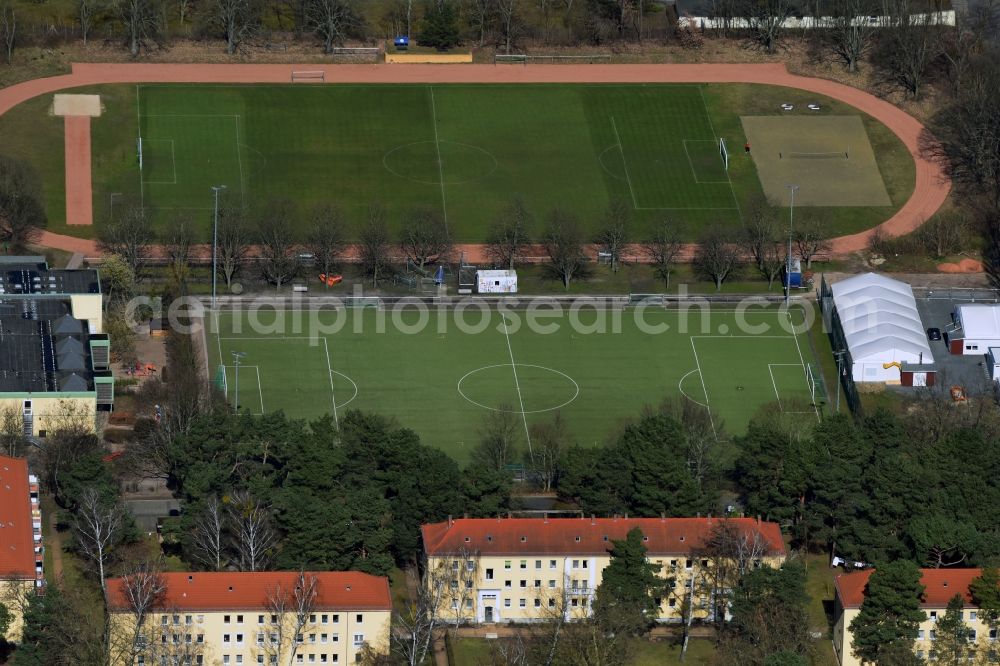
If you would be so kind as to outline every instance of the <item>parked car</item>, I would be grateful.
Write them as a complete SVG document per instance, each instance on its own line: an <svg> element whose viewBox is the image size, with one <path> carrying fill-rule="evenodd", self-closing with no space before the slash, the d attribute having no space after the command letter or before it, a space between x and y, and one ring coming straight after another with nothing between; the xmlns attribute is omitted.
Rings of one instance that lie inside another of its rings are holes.
<svg viewBox="0 0 1000 666"><path fill-rule="evenodd" d="M934 341L941 340L942 336L941 337L941 332L939 328L930 328L926 330L929 341Z"/></svg>

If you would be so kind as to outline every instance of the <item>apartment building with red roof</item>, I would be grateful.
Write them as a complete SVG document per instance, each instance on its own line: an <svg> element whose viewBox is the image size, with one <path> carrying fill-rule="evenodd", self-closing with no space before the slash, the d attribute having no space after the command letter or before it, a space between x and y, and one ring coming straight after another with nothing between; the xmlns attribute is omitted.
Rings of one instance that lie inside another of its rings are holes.
<svg viewBox="0 0 1000 666"><path fill-rule="evenodd" d="M228 665L247 664L353 664L368 649L380 654L388 651L390 619L392 607L388 578L356 572L170 572L153 577L134 576L108 579L108 602L114 628L110 659L114 666L170 663ZM155 595L147 593L152 589L161 590ZM148 603L136 603L142 599L153 599Z"/></svg>
<svg viewBox="0 0 1000 666"><path fill-rule="evenodd" d="M623 540L632 528L641 529L648 560L656 565L662 577L674 580L673 588L660 601L660 622L680 622L684 599L693 596L696 618L712 617L712 607L702 590L708 590L707 580L714 574L713 556L705 551L710 539L724 533L739 548L745 566L780 566L787 554L778 524L748 518L519 518L459 519L421 526L426 564L425 585L440 596L441 613L454 622L488 623L544 621L560 614L570 619L588 616L604 568L608 565L613 541Z"/></svg>
<svg viewBox="0 0 1000 666"><path fill-rule="evenodd" d="M15 616L7 632L7 640L17 642L20 638L22 629L21 604L16 602L17 597L29 594L44 587L42 528L42 519L39 501L39 486L37 478L29 473L26 459L0 456L0 603L4 603Z"/></svg>
<svg viewBox="0 0 1000 666"><path fill-rule="evenodd" d="M936 658L935 647L937 621L944 616L949 601L957 594L962 596L964 604L963 617L970 630L970 641L975 642L985 641L995 643L997 639L997 630L990 627L979 618L979 611L969 589L971 582L981 575L982 570L977 568L941 568L937 569L921 569L921 584L925 587L920 604L928 618L919 627L914 647L918 657L932 661ZM864 600L868 582L875 569L867 569L837 576L835 580L835 604L834 647L841 666L861 666L861 661L852 654L850 624L857 615Z"/></svg>

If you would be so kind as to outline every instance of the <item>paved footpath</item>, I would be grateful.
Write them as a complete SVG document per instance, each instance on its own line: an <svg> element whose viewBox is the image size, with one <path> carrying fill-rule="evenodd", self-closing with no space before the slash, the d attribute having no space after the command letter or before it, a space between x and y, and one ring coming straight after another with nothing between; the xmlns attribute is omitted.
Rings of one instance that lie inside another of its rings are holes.
<svg viewBox="0 0 1000 666"><path fill-rule="evenodd" d="M948 195L951 184L939 165L921 155L920 145L930 138L920 122L899 108L864 91L829 80L793 75L781 64L735 64L541 65L519 66L471 65L290 65L137 64L73 64L71 74L32 80L0 90L0 114L31 98L66 88L108 83L289 83L291 70L299 69L324 70L326 84L355 83L758 83L803 89L843 101L869 114L887 126L903 141L916 162L915 188L910 198L897 213L879 227L890 237L910 233L937 211ZM44 232L40 240L41 245L95 257L100 255L93 241ZM871 231L834 238L832 254L842 256L865 249ZM460 246L472 261L481 261L484 255L481 245Z"/></svg>

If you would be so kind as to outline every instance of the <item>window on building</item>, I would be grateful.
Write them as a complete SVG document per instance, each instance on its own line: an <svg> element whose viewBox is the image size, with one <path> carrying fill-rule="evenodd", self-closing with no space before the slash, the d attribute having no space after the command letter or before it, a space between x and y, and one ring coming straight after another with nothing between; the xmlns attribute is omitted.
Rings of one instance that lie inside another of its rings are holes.
<svg viewBox="0 0 1000 666"><path fill-rule="evenodd" d="M265 618L266 617L262 614L258 615L258 624L260 625L264 624Z"/></svg>
<svg viewBox="0 0 1000 666"><path fill-rule="evenodd" d="M243 655L236 655L235 660L237 664L242 664L243 662Z"/></svg>
<svg viewBox="0 0 1000 666"><path fill-rule="evenodd" d="M242 645L244 640L244 634L240 633L237 633L235 637L236 637L236 641L237 645Z"/></svg>
<svg viewBox="0 0 1000 666"><path fill-rule="evenodd" d="M223 643L228 645L231 641L231 635L229 634L224 634L223 637Z"/></svg>
<svg viewBox="0 0 1000 666"><path fill-rule="evenodd" d="M262 632L258 632L256 636L256 643L259 647L264 645L264 633Z"/></svg>
<svg viewBox="0 0 1000 666"><path fill-rule="evenodd" d="M230 655L223 655L223 663L226 664L230 663L231 661Z"/></svg>
<svg viewBox="0 0 1000 666"><path fill-rule="evenodd" d="M320 635L320 642L325 645L328 641L328 634L324 633Z"/></svg>
<svg viewBox="0 0 1000 666"><path fill-rule="evenodd" d="M918 659L921 659L921 661L924 657L924 651L922 650L917 650L916 654Z"/></svg>
<svg viewBox="0 0 1000 666"><path fill-rule="evenodd" d="M578 599L574 597L575 598L571 598L570 603L571 607L575 607L579 606Z"/></svg>
<svg viewBox="0 0 1000 666"><path fill-rule="evenodd" d="M197 634L196 638L196 642L200 644L204 643L204 634Z"/></svg>
<svg viewBox="0 0 1000 666"><path fill-rule="evenodd" d="M520 564L520 569L526 569L527 567L527 560L520 560L519 566Z"/></svg>
<svg viewBox="0 0 1000 666"><path fill-rule="evenodd" d="M968 641L973 643L976 641L977 637L977 630L974 629L970 629L968 635Z"/></svg>
<svg viewBox="0 0 1000 666"><path fill-rule="evenodd" d="M507 570L511 569L511 560L505 560L504 563L504 568Z"/></svg>
<svg viewBox="0 0 1000 666"><path fill-rule="evenodd" d="M172 616L172 621L174 625L180 624L180 616L176 614Z"/></svg>
<svg viewBox="0 0 1000 666"><path fill-rule="evenodd" d="M493 580L494 578L494 570L491 568L487 568L485 572L485 579L488 580Z"/></svg>
<svg viewBox="0 0 1000 666"><path fill-rule="evenodd" d="M571 568L575 569L579 568L579 560L572 560Z"/></svg>
<svg viewBox="0 0 1000 666"><path fill-rule="evenodd" d="M339 614L333 614L332 617L332 622L335 623L339 623Z"/></svg>
<svg viewBox="0 0 1000 666"><path fill-rule="evenodd" d="M512 581L510 580L506 580L504 583L504 587L507 588L511 588L512 586Z"/></svg>
<svg viewBox="0 0 1000 666"><path fill-rule="evenodd" d="M668 600L668 607L671 608L675 608L676 606L676 598L672 597L671 596Z"/></svg>
<svg viewBox="0 0 1000 666"><path fill-rule="evenodd" d="M329 615L327 614L322 614L321 617L321 622L325 624L328 623L329 619Z"/></svg>
<svg viewBox="0 0 1000 666"><path fill-rule="evenodd" d="M519 586L522 588L526 588L527 581L525 579L521 579L519 582Z"/></svg>
<svg viewBox="0 0 1000 666"><path fill-rule="evenodd" d="M557 560L551 559L553 560L549 560L549 568L552 569L556 569L557 567Z"/></svg>
<svg viewBox="0 0 1000 666"><path fill-rule="evenodd" d="M467 580L466 579L465 584L466 589L472 589L473 585L473 581L471 580Z"/></svg>
<svg viewBox="0 0 1000 666"><path fill-rule="evenodd" d="M540 608L541 606L541 599L537 598L535 598L534 601L534 607L536 608Z"/></svg>
<svg viewBox="0 0 1000 666"><path fill-rule="evenodd" d="M937 658L937 654L936 650L930 650L928 654L928 659L932 661L936 660Z"/></svg>
<svg viewBox="0 0 1000 666"><path fill-rule="evenodd" d="M317 615L315 614L311 614L310 617L309 622L315 624L317 621Z"/></svg>
<svg viewBox="0 0 1000 666"><path fill-rule="evenodd" d="M936 630L930 630L929 633L929 638L932 642L936 640Z"/></svg>
<svg viewBox="0 0 1000 666"><path fill-rule="evenodd" d="M458 588L458 579L454 579L450 581L449 585L450 589L455 590L459 589Z"/></svg>
<svg viewBox="0 0 1000 666"><path fill-rule="evenodd" d="M930 621L935 622L937 621L937 611L930 611L928 615L929 615L929 617Z"/></svg>
<svg viewBox="0 0 1000 666"><path fill-rule="evenodd" d="M165 627L168 623L168 618L165 614L164 616L161 616L161 625Z"/></svg>
<svg viewBox="0 0 1000 666"><path fill-rule="evenodd" d="M229 614L225 615L224 616L224 623L228 624L231 623L231 615L227 615Z"/></svg>
<svg viewBox="0 0 1000 666"><path fill-rule="evenodd" d="M204 615L199 614L198 616L197 614L197 622L200 624L204 622Z"/></svg>
<svg viewBox="0 0 1000 666"><path fill-rule="evenodd" d="M925 631L923 630L918 630L918 640L924 640L925 636Z"/></svg>
<svg viewBox="0 0 1000 666"><path fill-rule="evenodd" d="M296 643L301 644L304 642L304 638L303 634L297 634L295 639Z"/></svg>
<svg viewBox="0 0 1000 666"><path fill-rule="evenodd" d="M555 588L556 581L553 579L549 579L548 582L548 587L551 588Z"/></svg>
<svg viewBox="0 0 1000 666"><path fill-rule="evenodd" d="M504 601L504 607L506 608L510 608L511 606L511 599L509 598L505 598Z"/></svg>
<svg viewBox="0 0 1000 666"><path fill-rule="evenodd" d="M974 610L970 610L970 621L977 621L978 617L978 612Z"/></svg>
<svg viewBox="0 0 1000 666"><path fill-rule="evenodd" d="M995 641L997 640L998 630L995 628L991 628L989 631L989 640L991 641Z"/></svg>
<svg viewBox="0 0 1000 666"><path fill-rule="evenodd" d="M244 621L244 615L240 614L236 616L236 622L241 625Z"/></svg>
<svg viewBox="0 0 1000 666"><path fill-rule="evenodd" d="M587 567L588 569L589 562L588 560L582 560L582 568L586 569Z"/></svg>
<svg viewBox="0 0 1000 666"><path fill-rule="evenodd" d="M316 644L316 634L314 633L310 633L309 636L309 642L314 644L315 642Z"/></svg>
<svg viewBox="0 0 1000 666"><path fill-rule="evenodd" d="M693 560L689 559L685 559L685 570L691 570L693 565Z"/></svg>
<svg viewBox="0 0 1000 666"><path fill-rule="evenodd" d="M525 608L526 606L526 599L522 598L520 599L519 600L519 607L521 608Z"/></svg>
<svg viewBox="0 0 1000 666"><path fill-rule="evenodd" d="M363 621L363 615L361 614L357 614L356 617L356 622L358 623L362 623Z"/></svg>
<svg viewBox="0 0 1000 666"><path fill-rule="evenodd" d="M353 645L356 647L361 647L364 643L364 634L354 634L353 639Z"/></svg>
<svg viewBox="0 0 1000 666"><path fill-rule="evenodd" d="M191 615L185 615L185 624L190 626L193 622L193 616Z"/></svg>
<svg viewBox="0 0 1000 666"><path fill-rule="evenodd" d="M334 643L339 643L339 634L336 634L336 633L331 635L331 642Z"/></svg>
<svg viewBox="0 0 1000 666"><path fill-rule="evenodd" d="M553 598L549 598L548 603L549 608L554 608L556 605L556 600Z"/></svg>
<svg viewBox="0 0 1000 666"><path fill-rule="evenodd" d="M466 561L466 570L469 571L474 571L475 567L475 561L470 559Z"/></svg>
<svg viewBox="0 0 1000 666"><path fill-rule="evenodd" d="M304 655L300 654L296 654L296 663L304 663Z"/></svg>
<svg viewBox="0 0 1000 666"><path fill-rule="evenodd" d="M264 663L264 659L263 655L257 655L257 662L258 664L262 664Z"/></svg>
<svg viewBox="0 0 1000 666"><path fill-rule="evenodd" d="M535 568L537 569L541 569L542 567L542 560L536 560L535 563Z"/></svg>
<svg viewBox="0 0 1000 666"><path fill-rule="evenodd" d="M453 610L457 610L458 608L458 601L454 598L451 602L451 609Z"/></svg>

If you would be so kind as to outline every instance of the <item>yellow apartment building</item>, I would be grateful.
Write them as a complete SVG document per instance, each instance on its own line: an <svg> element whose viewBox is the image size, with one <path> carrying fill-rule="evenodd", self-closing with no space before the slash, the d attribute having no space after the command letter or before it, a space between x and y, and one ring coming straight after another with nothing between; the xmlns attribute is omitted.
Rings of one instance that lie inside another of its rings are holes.
<svg viewBox="0 0 1000 666"><path fill-rule="evenodd" d="M65 270L49 269L43 257L0 257L0 327L3 331L3 342L0 346L0 418L6 425L15 421L22 426L25 436L44 438L48 432L65 426L69 422L95 428L97 411L113 409L114 383L110 365L110 342L103 328L102 298L99 274L93 269Z"/></svg>
<svg viewBox="0 0 1000 666"><path fill-rule="evenodd" d="M21 639L23 627L23 612L30 595L44 587L42 531L38 479L29 473L26 459L0 456L0 601L13 616L6 635L8 642L18 643Z"/></svg>
<svg viewBox="0 0 1000 666"><path fill-rule="evenodd" d="M385 654L389 649L391 602L388 579L356 572L199 572L195 573L165 573L154 576L134 575L107 581L112 630L110 664L114 666L156 666L160 664L230 666L265 664L288 666L300 664L354 664L368 651Z"/></svg>
<svg viewBox="0 0 1000 666"><path fill-rule="evenodd" d="M697 620L714 616L710 599L731 586L733 576L742 568L780 565L787 555L778 524L747 518L501 518L495 519L459 519L422 526L425 562L424 584L445 620L458 623L496 623L546 621L563 615L567 620L589 616L593 598L609 560L612 541L624 539L630 530L637 527L642 531L648 560L657 565L662 576L674 583L661 600L659 622L681 622L688 608ZM706 551L707 539L724 533L736 557L724 562Z"/></svg>
<svg viewBox="0 0 1000 666"><path fill-rule="evenodd" d="M956 594L961 594L964 600L963 619L970 629L969 642L980 646L985 645L996 646L997 630L983 622L968 587L983 571L975 568L942 569L921 569L921 584L926 587L920 604L928 618L919 627L914 646L917 657L931 661L935 661L936 622L945 615L948 603ZM866 587L873 570L869 569L840 575L835 580L835 620L833 642L841 666L862 666L862 661L853 654L850 624L857 615L864 600Z"/></svg>

